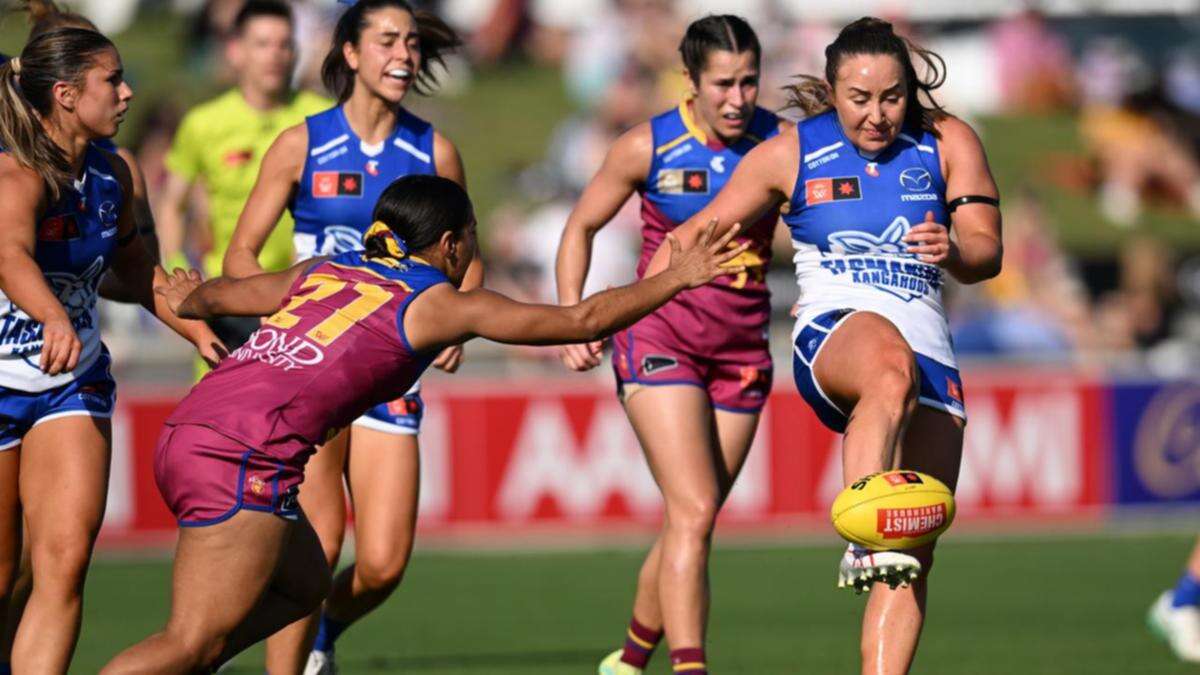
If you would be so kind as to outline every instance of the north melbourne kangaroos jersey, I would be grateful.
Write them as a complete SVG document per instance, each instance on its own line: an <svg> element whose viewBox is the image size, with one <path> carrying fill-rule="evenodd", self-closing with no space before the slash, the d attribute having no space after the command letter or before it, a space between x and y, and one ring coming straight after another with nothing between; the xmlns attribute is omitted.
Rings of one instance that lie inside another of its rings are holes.
<svg viewBox="0 0 1200 675"><path fill-rule="evenodd" d="M894 323L915 351L952 366L954 360L942 301L943 273L941 267L921 261L908 252L903 237L932 211L934 222L950 225L936 138L928 131L906 128L891 145L875 155L859 151L845 135L836 112L832 111L804 120L799 127L801 158L797 181L784 218L791 230L800 295L800 326L810 317L832 308L866 309L878 312Z"/></svg>
<svg viewBox="0 0 1200 675"><path fill-rule="evenodd" d="M166 423L205 425L248 446L288 461L306 455L375 404L398 399L416 382L433 357L416 353L409 344L402 324L407 305L424 290L449 280L440 270L414 258L386 263L350 251L316 265L294 283L280 310L270 317L250 338L193 388Z"/></svg>
<svg viewBox="0 0 1200 675"><path fill-rule="evenodd" d="M345 116L341 105L307 118L308 147L304 170L291 209L295 224L294 246L297 260L362 249L362 236L371 224L374 207L384 189L396 179L409 174L435 174L433 126L401 108L393 134L377 145L368 145L355 134Z"/></svg>
<svg viewBox="0 0 1200 675"><path fill-rule="evenodd" d="M39 364L43 342L43 327L0 292L0 386L31 392L44 391L71 382L95 363L102 351L96 304L100 279L111 263L117 244L118 218L124 197L121 187L114 175L107 154L94 146L86 151L82 176L71 185L63 187L60 198L43 213L37 223L34 257L48 284L66 311L83 348L74 371L52 376L42 373Z"/></svg>

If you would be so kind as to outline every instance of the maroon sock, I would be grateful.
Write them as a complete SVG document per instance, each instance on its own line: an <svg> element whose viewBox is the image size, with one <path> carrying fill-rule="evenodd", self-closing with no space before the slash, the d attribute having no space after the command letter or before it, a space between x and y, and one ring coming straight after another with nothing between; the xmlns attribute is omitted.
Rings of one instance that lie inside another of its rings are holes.
<svg viewBox="0 0 1200 675"><path fill-rule="evenodd" d="M708 675L704 648L683 648L670 651L672 668L675 675Z"/></svg>
<svg viewBox="0 0 1200 675"><path fill-rule="evenodd" d="M621 662L628 664L640 669L644 669L656 647L663 637L662 629L655 630L646 627L632 617L627 633Z"/></svg>

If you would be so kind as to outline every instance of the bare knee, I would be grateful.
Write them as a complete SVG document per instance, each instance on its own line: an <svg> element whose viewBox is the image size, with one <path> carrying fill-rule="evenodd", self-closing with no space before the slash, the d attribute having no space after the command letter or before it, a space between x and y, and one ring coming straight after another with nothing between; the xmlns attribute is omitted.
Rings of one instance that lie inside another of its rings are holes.
<svg viewBox="0 0 1200 675"><path fill-rule="evenodd" d="M860 396L859 403L884 408L891 418L903 419L909 417L916 409L919 392L919 373L914 354L905 347L897 347L881 354L870 381Z"/></svg>
<svg viewBox="0 0 1200 675"><path fill-rule="evenodd" d="M169 623L163 635L168 644L174 645L180 665L185 667L188 672L199 671L215 664L224 650L228 636L224 634L216 634L195 627Z"/></svg>
<svg viewBox="0 0 1200 675"><path fill-rule="evenodd" d="M355 576L360 586L369 592L377 593L381 592L390 593L399 585L405 572L411 548L406 546L375 551L360 551L355 563Z"/></svg>
<svg viewBox="0 0 1200 675"><path fill-rule="evenodd" d="M678 500L668 503L667 510L667 530L681 536L689 540L702 541L707 541L713 530L719 508L720 500L717 494Z"/></svg>
<svg viewBox="0 0 1200 675"><path fill-rule="evenodd" d="M49 541L40 542L33 547L33 570L36 590L57 589L69 595L78 595L82 590L91 556L93 539L85 535L64 537L49 537Z"/></svg>

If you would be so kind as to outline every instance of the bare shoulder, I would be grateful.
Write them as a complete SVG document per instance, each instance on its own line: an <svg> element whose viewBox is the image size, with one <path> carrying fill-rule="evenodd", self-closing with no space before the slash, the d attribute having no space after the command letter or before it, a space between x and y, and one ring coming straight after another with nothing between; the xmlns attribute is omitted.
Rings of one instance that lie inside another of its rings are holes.
<svg viewBox="0 0 1200 675"><path fill-rule="evenodd" d="M628 160L637 160L648 161L654 150L654 143L651 123L647 121L638 124L621 134L610 149L610 156Z"/></svg>
<svg viewBox="0 0 1200 675"><path fill-rule="evenodd" d="M934 124L935 130L939 139L939 145L948 150L959 150L965 148L982 147L979 137L970 125L961 119L952 115L946 114L939 117Z"/></svg>
<svg viewBox="0 0 1200 675"><path fill-rule="evenodd" d="M44 199L45 185L40 175L32 169L21 164L8 153L0 153L0 191L5 192L6 198L32 199L36 203Z"/></svg>
<svg viewBox="0 0 1200 675"><path fill-rule="evenodd" d="M308 131L306 123L302 122L284 130L272 144L269 152L280 156L282 158L302 160L307 150L308 142Z"/></svg>
<svg viewBox="0 0 1200 675"><path fill-rule="evenodd" d="M790 131L794 133L797 125L793 121L780 117L778 120L777 129L780 135L781 135Z"/></svg>
<svg viewBox="0 0 1200 675"><path fill-rule="evenodd" d="M436 128L433 132L433 144L435 152L439 154L448 153L458 154L458 150L455 143L439 131Z"/></svg>

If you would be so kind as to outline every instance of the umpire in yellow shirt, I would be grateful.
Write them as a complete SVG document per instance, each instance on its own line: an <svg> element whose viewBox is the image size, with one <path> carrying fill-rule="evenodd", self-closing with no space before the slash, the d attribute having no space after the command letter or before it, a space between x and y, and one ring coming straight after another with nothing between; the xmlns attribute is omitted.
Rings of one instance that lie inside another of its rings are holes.
<svg viewBox="0 0 1200 675"><path fill-rule="evenodd" d="M236 17L226 52L237 78L235 88L190 110L182 121L166 159L168 175L159 213L158 226L164 264L168 268L189 266L182 252L185 235L184 217L193 185L199 181L208 199L207 241L211 243L201 262L206 277L220 275L222 260L241 211L255 183L262 157L280 132L333 105L331 101L314 94L290 89L296 57L294 19L286 0L247 0ZM283 269L292 264L292 220L286 212L260 254L260 263L267 272ZM232 319L216 321L212 327L230 349L238 347L257 326L257 320Z"/></svg>

